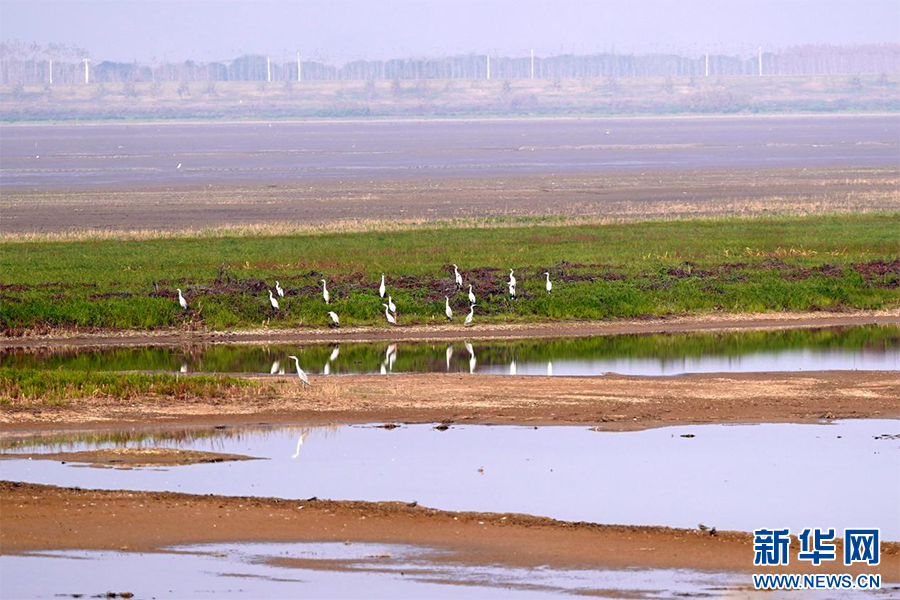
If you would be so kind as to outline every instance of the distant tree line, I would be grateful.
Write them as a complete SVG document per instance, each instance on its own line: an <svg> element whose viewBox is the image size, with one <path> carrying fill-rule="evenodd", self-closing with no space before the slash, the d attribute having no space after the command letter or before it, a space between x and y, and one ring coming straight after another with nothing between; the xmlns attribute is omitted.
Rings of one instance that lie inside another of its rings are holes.
<svg viewBox="0 0 900 600"><path fill-rule="evenodd" d="M544 79L639 77L691 77L759 75L759 57L715 54L690 57L673 54L628 54L604 53L587 55L572 54L533 58L533 77ZM490 79L526 79L532 76L532 57L470 55L425 59L358 60L337 66L318 61L301 61L301 80L364 80L486 79L490 62ZM153 64L102 61L89 63L90 81L95 83L261 81L298 81L298 64L296 58L277 62L262 55L244 55L228 62L168 62ZM900 44L849 45L804 45L762 54L762 72L766 75L850 75L900 72ZM0 84L49 84L51 72L54 83L84 83L85 49L61 45L42 46L17 42L2 42L0 46Z"/></svg>

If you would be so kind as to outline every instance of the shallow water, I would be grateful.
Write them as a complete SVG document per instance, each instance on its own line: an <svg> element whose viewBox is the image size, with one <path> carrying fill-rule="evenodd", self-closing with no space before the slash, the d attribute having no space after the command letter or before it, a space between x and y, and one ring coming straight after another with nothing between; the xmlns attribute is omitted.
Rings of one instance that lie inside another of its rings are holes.
<svg viewBox="0 0 900 600"><path fill-rule="evenodd" d="M830 370L900 370L900 327L893 325L864 326L784 331L601 336L597 337L499 342L492 341L443 344L417 343L345 344L338 346L313 345L304 347L284 345L213 345L182 347L148 347L104 350L27 352L19 350L0 351L0 364L11 368L77 369L112 371L212 372L227 373L293 373L294 366L288 355L297 355L305 372L317 374L338 374L424 372L576 376L594 376L609 373L642 376L678 375L687 373L815 371Z"/></svg>
<svg viewBox="0 0 900 600"><path fill-rule="evenodd" d="M442 553L429 548L380 544L215 544L169 548L170 553L149 554L88 551L43 552L22 556L0 556L0 569L4 574L0 590L4 598L51 597L58 594L104 594L108 591L130 591L138 597L238 598L242 597L391 598L549 598L564 593L630 593L637 597L675 597L687 594L719 595L747 584L748 576L681 570L620 570L528 569L498 566L479 566L433 559ZM293 559L323 561L322 568L300 568L273 564L272 560ZM341 571L328 570L327 560L332 566L336 560Z"/></svg>
<svg viewBox="0 0 900 600"><path fill-rule="evenodd" d="M183 436L169 441L120 438L118 445L159 445L251 455L269 460L130 470L78 468L52 461L11 459L0 461L2 479L88 488L149 490L210 494L358 500L416 500L424 506L450 510L516 512L568 520L691 528L700 523L724 529L747 531L762 527L881 527L883 539L900 540L900 438L900 420L854 420L825 424L704 425L671 427L633 432L600 432L578 427L453 426L444 432L427 425L404 426L393 430L362 426L226 429L222 436L200 437ZM49 447L23 443L10 451L82 450L118 444L104 439L63 443L57 437Z"/></svg>

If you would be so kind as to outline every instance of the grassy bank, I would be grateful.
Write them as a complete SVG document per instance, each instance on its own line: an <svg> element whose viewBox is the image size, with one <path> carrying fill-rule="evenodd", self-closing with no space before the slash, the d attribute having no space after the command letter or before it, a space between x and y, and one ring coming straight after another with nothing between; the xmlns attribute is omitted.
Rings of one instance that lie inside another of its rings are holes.
<svg viewBox="0 0 900 600"><path fill-rule="evenodd" d="M221 398L260 384L256 382L230 377L197 376L185 377L162 374L100 373L85 371L41 371L30 369L0 368L0 404L20 403L39 404L60 404L71 400L98 397L107 397L124 400L145 397L188 399L195 398Z"/></svg>
<svg viewBox="0 0 900 600"><path fill-rule="evenodd" d="M6 334L63 327L154 329L172 327L221 329L259 327L326 326L328 309L337 311L344 325L386 324L377 289L381 274L386 273L388 290L397 305L401 324L442 322L445 294L461 319L469 308L465 292L456 292L450 264L457 263L477 297L476 318L480 321L533 321L551 319L595 319L721 311L726 312L833 309L881 309L900 305L900 259L898 249L898 213L858 215L650 222L609 225L537 226L269 236L156 239L127 241L11 242L0 244L0 323ZM267 292L279 280L286 291L280 311L270 308ZM517 272L519 298L514 301L507 296L506 279L511 267ZM333 305L324 306L319 279L328 279ZM182 288L191 308L183 312L176 302L176 288ZM549 270L555 285L552 295L545 292L543 272Z"/></svg>

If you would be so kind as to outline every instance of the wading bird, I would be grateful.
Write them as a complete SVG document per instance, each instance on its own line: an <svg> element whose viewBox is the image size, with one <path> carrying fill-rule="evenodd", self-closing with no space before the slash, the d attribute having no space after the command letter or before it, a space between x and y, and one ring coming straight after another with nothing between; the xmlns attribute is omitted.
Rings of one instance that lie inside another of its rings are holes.
<svg viewBox="0 0 900 600"><path fill-rule="evenodd" d="M273 308L273 309L277 310L281 309L277 299L274 297L271 290L268 290L270 303Z"/></svg>
<svg viewBox="0 0 900 600"><path fill-rule="evenodd" d="M472 284L469 284L469 289L468 296L470 303L474 305L476 302L476 298L473 292L473 289Z"/></svg>
<svg viewBox="0 0 900 600"><path fill-rule="evenodd" d="M301 382L305 384L306 386L310 386L309 379L307 375L302 369L299 364L299 359L295 356L292 355L288 357L294 360L298 376Z"/></svg>
<svg viewBox="0 0 900 600"><path fill-rule="evenodd" d="M452 321L453 319L453 312L449 304L449 297L445 296L445 315L447 316L448 320Z"/></svg>
<svg viewBox="0 0 900 600"><path fill-rule="evenodd" d="M387 303L388 308L391 312L396 314L396 306L393 302L391 297L389 294L388 299L388 305Z"/></svg>
<svg viewBox="0 0 900 600"><path fill-rule="evenodd" d="M552 283L550 280L550 276L549 272L545 272L546 278L546 290L549 294L552 290Z"/></svg>
<svg viewBox="0 0 900 600"><path fill-rule="evenodd" d="M517 285L517 281L513 273L514 273L514 269L510 269L510 272L508 285L513 288Z"/></svg>
<svg viewBox="0 0 900 600"><path fill-rule="evenodd" d="M322 278L321 282L323 286L323 298L325 303L329 305L330 299L330 295L327 289L326 281Z"/></svg>
<svg viewBox="0 0 900 600"><path fill-rule="evenodd" d="M387 320L389 324L393 325L397 325L397 321L395 317L391 314L390 309L388 305L383 303L383 305L385 309L385 315Z"/></svg>
<svg viewBox="0 0 900 600"><path fill-rule="evenodd" d="M340 322L337 314L333 311L329 311L328 314L332 321L332 326L334 327L338 327L340 326Z"/></svg>
<svg viewBox="0 0 900 600"><path fill-rule="evenodd" d="M462 289L463 285L463 281L458 269L458 266L455 264L453 264L454 269L455 281L458 289Z"/></svg>
<svg viewBox="0 0 900 600"><path fill-rule="evenodd" d="M284 297L284 291L282 287L281 288L280 283L277 279L276 282L276 286L275 286L277 294L280 297Z"/></svg>
<svg viewBox="0 0 900 600"><path fill-rule="evenodd" d="M178 298L179 304L183 310L187 310L188 309L188 305L185 298L184 297L181 289L177 289L178 294Z"/></svg>
<svg viewBox="0 0 900 600"><path fill-rule="evenodd" d="M467 326L471 324L473 319L474 314L474 310L475 304L470 305L470 311L465 320L463 324Z"/></svg>
<svg viewBox="0 0 900 600"><path fill-rule="evenodd" d="M510 285L509 288L509 294L511 298L511 299L515 300L516 298L516 289L515 285Z"/></svg>
<svg viewBox="0 0 900 600"><path fill-rule="evenodd" d="M383 273L382 276L379 288L379 293L381 298L384 298L386 291L385 279L385 275Z"/></svg>

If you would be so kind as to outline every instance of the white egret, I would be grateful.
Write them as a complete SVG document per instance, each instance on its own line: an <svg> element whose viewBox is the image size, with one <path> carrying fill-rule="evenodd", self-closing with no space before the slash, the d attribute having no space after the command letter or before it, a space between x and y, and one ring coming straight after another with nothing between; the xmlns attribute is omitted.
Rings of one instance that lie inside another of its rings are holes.
<svg viewBox="0 0 900 600"><path fill-rule="evenodd" d="M514 269L510 269L509 281L508 284L509 286L514 288L518 282L513 274L514 273Z"/></svg>
<svg viewBox="0 0 900 600"><path fill-rule="evenodd" d="M269 300L271 305L275 310L279 310L280 308L278 301L273 295L271 290L268 290L269 296Z"/></svg>
<svg viewBox="0 0 900 600"><path fill-rule="evenodd" d="M454 270L455 281L458 289L462 289L463 285L463 281L458 269L458 266L455 264L453 264Z"/></svg>
<svg viewBox="0 0 900 600"><path fill-rule="evenodd" d="M280 362L279 360L275 360L272 364L270 369L270 373L271 375L275 375L279 371L280 367Z"/></svg>
<svg viewBox="0 0 900 600"><path fill-rule="evenodd" d="M188 364L183 362L180 368L180 373L187 373L188 371Z"/></svg>
<svg viewBox="0 0 900 600"><path fill-rule="evenodd" d="M449 297L445 296L445 315L447 316L448 320L452 321L453 319L453 312L449 304Z"/></svg>
<svg viewBox="0 0 900 600"><path fill-rule="evenodd" d="M176 165L176 170L179 170L179 172L182 166L182 163L178 163L177 167Z"/></svg>
<svg viewBox="0 0 900 600"><path fill-rule="evenodd" d="M179 304L183 310L187 310L188 309L188 305L186 300L183 295L181 289L177 289L178 294L178 298Z"/></svg>
<svg viewBox="0 0 900 600"><path fill-rule="evenodd" d="M329 311L327 315L331 318L334 327L339 327L340 323L338 315L333 311Z"/></svg>
<svg viewBox="0 0 900 600"><path fill-rule="evenodd" d="M395 317L390 313L390 309L388 305L383 303L383 305L385 309L385 315L387 320L389 324L393 325L397 325L397 321Z"/></svg>
<svg viewBox="0 0 900 600"><path fill-rule="evenodd" d="M446 370L449 371L450 369L450 363L453 353L453 347L451 343L447 348L445 353L446 361Z"/></svg>
<svg viewBox="0 0 900 600"><path fill-rule="evenodd" d="M331 362L335 361L338 357L340 353L340 346L335 346L329 358L329 362Z"/></svg>
<svg viewBox="0 0 900 600"><path fill-rule="evenodd" d="M474 314L474 310L475 304L470 305L470 311L465 320L463 324L467 326L471 324L473 319Z"/></svg>
<svg viewBox="0 0 900 600"><path fill-rule="evenodd" d="M301 382L303 382L306 386L310 386L309 379L307 375L302 369L299 364L299 359L295 356L292 355L288 357L294 360L298 376Z"/></svg>
<svg viewBox="0 0 900 600"><path fill-rule="evenodd" d="M396 306L393 302L391 297L389 294L388 299L388 305L387 303L388 308L391 312L396 314L397 311Z"/></svg>
<svg viewBox="0 0 900 600"><path fill-rule="evenodd" d="M509 294L511 298L511 299L515 300L516 298L516 289L515 285L510 285L509 288Z"/></svg>
<svg viewBox="0 0 900 600"><path fill-rule="evenodd" d="M381 282L379 288L379 293L381 298L385 298L386 289L385 280L385 276L386 275L382 274Z"/></svg>
<svg viewBox="0 0 900 600"><path fill-rule="evenodd" d="M275 286L277 294L280 297L284 297L284 291L282 287L281 288L280 283L277 279L276 282L276 286Z"/></svg>
<svg viewBox="0 0 900 600"><path fill-rule="evenodd" d="M550 279L550 275L549 272L545 272L546 278L546 291L549 293L553 292L552 291L552 283Z"/></svg>
<svg viewBox="0 0 900 600"><path fill-rule="evenodd" d="M292 459L296 459L299 455L300 449L304 442L305 438L307 435L307 433L302 433L304 434L301 434L298 440L295 453L291 456Z"/></svg>
<svg viewBox="0 0 900 600"><path fill-rule="evenodd" d="M323 294L324 302L327 304L331 303L330 302L330 295L328 290L327 287L326 281L322 278L321 282L323 286Z"/></svg>
<svg viewBox="0 0 900 600"><path fill-rule="evenodd" d="M470 303L474 305L476 302L476 298L473 292L473 288L472 284L469 284L469 289L468 296Z"/></svg>

